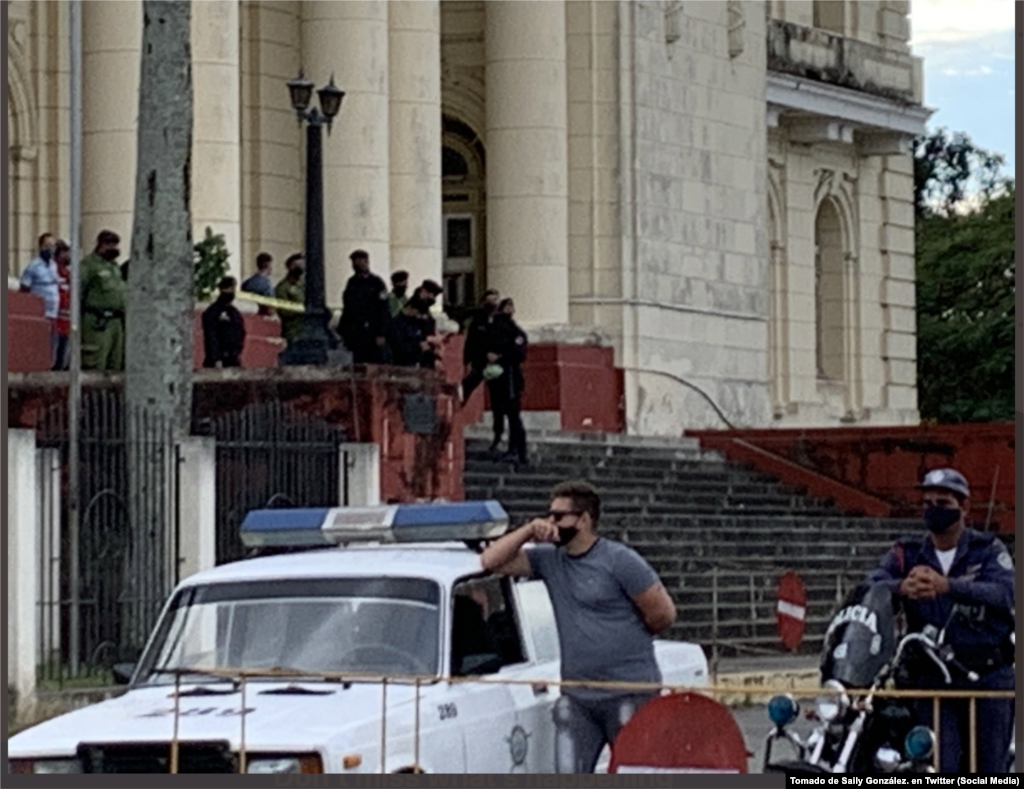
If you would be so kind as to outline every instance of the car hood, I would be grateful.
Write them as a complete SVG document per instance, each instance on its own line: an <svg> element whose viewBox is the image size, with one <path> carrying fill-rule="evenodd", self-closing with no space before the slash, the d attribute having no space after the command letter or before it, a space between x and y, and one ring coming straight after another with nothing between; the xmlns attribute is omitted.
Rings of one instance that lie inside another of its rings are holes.
<svg viewBox="0 0 1024 789"><path fill-rule="evenodd" d="M307 752L321 748L331 739L365 723L380 719L383 701L381 685L369 683L337 684L269 682L251 681L245 688L245 748L247 752ZM22 732L8 740L9 759L72 756L81 743L97 744L169 742L175 735L175 702L173 686L135 688L120 696L46 721ZM241 691L212 695L185 696L178 699L178 741L227 741L233 751L241 749ZM411 686L387 685L388 712L414 702L415 690ZM291 688L319 692L315 695L300 692L266 693ZM198 686L181 685L183 693ZM208 685L213 689L226 689L226 685Z"/></svg>

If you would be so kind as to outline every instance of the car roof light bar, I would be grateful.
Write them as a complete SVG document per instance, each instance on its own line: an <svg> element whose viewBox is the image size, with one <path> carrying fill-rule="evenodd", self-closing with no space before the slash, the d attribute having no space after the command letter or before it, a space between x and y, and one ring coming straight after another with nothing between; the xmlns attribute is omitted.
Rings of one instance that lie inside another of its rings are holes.
<svg viewBox="0 0 1024 789"><path fill-rule="evenodd" d="M497 501L470 501L451 503L401 504L366 507L255 510L248 513L240 528L242 543L248 547L274 547L305 548L370 542L381 543L427 543L460 541L475 542L493 539L506 532L510 518Z"/></svg>

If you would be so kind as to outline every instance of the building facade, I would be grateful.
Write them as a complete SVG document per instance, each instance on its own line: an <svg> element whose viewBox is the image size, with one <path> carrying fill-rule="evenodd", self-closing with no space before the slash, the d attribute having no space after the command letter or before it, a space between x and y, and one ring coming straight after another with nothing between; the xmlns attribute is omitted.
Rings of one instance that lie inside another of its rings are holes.
<svg viewBox="0 0 1024 789"><path fill-rule="evenodd" d="M722 425L718 411L738 426L917 423L911 139L925 128L920 60L910 54L907 0L840 1L485 0L206 0L192 4L195 109L192 210L196 237L208 226L225 235L237 273L246 275L262 249L281 260L301 247L304 227L304 143L284 84L302 69L320 87L333 75L347 96L324 147L327 302L338 304L352 248L367 249L377 273L407 269L414 279L443 279L448 303L465 306L489 286L515 298L518 318L535 340L610 343L625 374L626 419L631 432L655 434ZM9 4L8 108L9 168L8 268L14 274L30 260L35 237L46 229L66 234L68 151L68 16L66 3L16 1ZM83 238L86 248L102 227L118 231L129 249L134 191L135 133L142 21L142 3L83 1Z"/></svg>

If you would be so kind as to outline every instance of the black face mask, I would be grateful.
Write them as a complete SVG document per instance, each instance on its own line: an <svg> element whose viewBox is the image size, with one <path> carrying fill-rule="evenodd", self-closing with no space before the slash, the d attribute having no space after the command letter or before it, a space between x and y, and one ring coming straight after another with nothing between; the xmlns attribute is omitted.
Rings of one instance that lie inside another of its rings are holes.
<svg viewBox="0 0 1024 789"><path fill-rule="evenodd" d="M935 534L941 534L946 532L960 520L962 512L958 509L946 508L928 505L925 510L924 515L925 524L929 531Z"/></svg>
<svg viewBox="0 0 1024 789"><path fill-rule="evenodd" d="M578 527L573 527L558 527L559 537L559 545L564 547L566 545L578 534Z"/></svg>
<svg viewBox="0 0 1024 789"><path fill-rule="evenodd" d="M39 253L40 258L44 261L48 262L52 259L53 255L52 251L49 249L42 249Z"/></svg>
<svg viewBox="0 0 1024 789"><path fill-rule="evenodd" d="M293 280L297 280L303 276L304 272L304 268L301 266L294 266L291 271L291 275Z"/></svg>
<svg viewBox="0 0 1024 789"><path fill-rule="evenodd" d="M120 253L120 251L116 249L111 249L105 251L102 255L103 259L111 262L117 259Z"/></svg>
<svg viewBox="0 0 1024 789"><path fill-rule="evenodd" d="M219 297L220 301L225 304L229 304L233 302L235 298L235 294L230 292L222 292Z"/></svg>
<svg viewBox="0 0 1024 789"><path fill-rule="evenodd" d="M429 313L430 309L433 305L433 301L421 298L413 298L408 303L417 311L425 314Z"/></svg>

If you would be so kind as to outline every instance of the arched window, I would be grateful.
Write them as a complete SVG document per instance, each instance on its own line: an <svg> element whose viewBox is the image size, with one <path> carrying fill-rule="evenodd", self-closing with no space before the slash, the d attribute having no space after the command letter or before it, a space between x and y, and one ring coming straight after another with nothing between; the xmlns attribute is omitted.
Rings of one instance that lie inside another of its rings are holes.
<svg viewBox="0 0 1024 789"><path fill-rule="evenodd" d="M844 251L842 223L837 207L831 199L826 199L820 204L815 221L815 256L816 336L817 368L818 378L841 383L845 378L845 322Z"/></svg>

